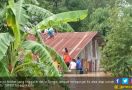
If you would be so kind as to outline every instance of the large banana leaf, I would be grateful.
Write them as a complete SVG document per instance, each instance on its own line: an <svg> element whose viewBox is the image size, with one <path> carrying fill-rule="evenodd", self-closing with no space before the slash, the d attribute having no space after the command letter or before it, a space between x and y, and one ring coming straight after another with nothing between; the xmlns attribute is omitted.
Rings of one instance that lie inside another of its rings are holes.
<svg viewBox="0 0 132 90"><path fill-rule="evenodd" d="M2 9L1 7L0 10L0 23L4 18L4 17L6 10L6 6L4 4Z"/></svg>
<svg viewBox="0 0 132 90"><path fill-rule="evenodd" d="M53 60L55 60L60 64L64 71L67 71L68 69L62 57L52 48L48 46L45 46L48 51L52 57Z"/></svg>
<svg viewBox="0 0 132 90"><path fill-rule="evenodd" d="M8 70L4 64L4 62L3 64L0 60L0 77L5 77L9 76L9 74Z"/></svg>
<svg viewBox="0 0 132 90"><path fill-rule="evenodd" d="M21 64L16 67L13 72L16 74L16 73L19 74L21 73L21 76L25 76L36 77L45 77L48 76L46 77L51 76L53 75L54 76L51 72L50 74L49 72L51 69L46 66L44 65L46 64L41 63L37 63L33 62L29 61L31 62Z"/></svg>
<svg viewBox="0 0 132 90"><path fill-rule="evenodd" d="M16 8L15 8L17 12L16 14L16 18L19 23L20 23L23 18L21 16L24 14L22 12L24 11L22 7L23 5L24 0L21 0L16 3Z"/></svg>
<svg viewBox="0 0 132 90"><path fill-rule="evenodd" d="M20 24L18 25L25 25L28 21L28 17L26 13L26 9L25 11L23 7L24 3L23 5L24 1L25 0L20 0L16 2L14 8L16 11L16 15L15 15L18 23Z"/></svg>
<svg viewBox="0 0 132 90"><path fill-rule="evenodd" d="M16 50L19 46L20 42L20 31L19 26L20 28L19 23L17 20L19 19L16 19L16 13L14 0L8 0L9 5L6 13L6 20L8 27L12 30L14 35L15 40L14 44L15 42L14 47ZM19 13L21 12L17 12ZM19 15L21 14L17 14ZM21 6L21 5L20 4L20 6ZM18 16L18 17L19 17L20 16Z"/></svg>
<svg viewBox="0 0 132 90"><path fill-rule="evenodd" d="M43 64L45 67L45 69L49 70L48 73L49 76L60 76L59 72L55 66L53 65L53 61L51 56L50 55L50 54L45 48L43 45L38 43L34 41L25 41L22 46L27 50L32 50L33 53L37 53L38 54L40 59L40 63L44 63Z"/></svg>
<svg viewBox="0 0 132 90"><path fill-rule="evenodd" d="M27 3L34 4L36 5L39 5L39 2L36 0L24 0L26 4Z"/></svg>
<svg viewBox="0 0 132 90"><path fill-rule="evenodd" d="M130 58L130 59L126 61L128 65L131 65L132 67L132 58Z"/></svg>
<svg viewBox="0 0 132 90"><path fill-rule="evenodd" d="M38 6L30 4L26 4L25 6L27 7L28 14L29 13L33 15L38 16L39 18L42 17L40 18L45 19L50 16L54 15L54 14L50 12L50 11Z"/></svg>
<svg viewBox="0 0 132 90"><path fill-rule="evenodd" d="M18 75L26 77L26 76L33 77L39 77L37 76L41 77L46 76L50 76L48 74L49 68L46 68L43 63L39 62L40 63L33 62L32 58L32 54L31 50L25 50L27 51L23 51L18 54L20 55L24 54L24 61L22 62L18 61L15 66L15 68L13 72L16 76L16 73Z"/></svg>
<svg viewBox="0 0 132 90"><path fill-rule="evenodd" d="M44 29L52 26L56 26L67 23L68 22L73 22L78 21L84 19L87 15L88 11L87 13L87 10L79 10L75 11L72 11L60 13L49 17L45 19L38 24L36 25L35 29L39 29L43 30Z"/></svg>
<svg viewBox="0 0 132 90"><path fill-rule="evenodd" d="M50 11L35 5L30 4L26 4L27 8L27 10L31 15L35 15L36 16L43 19L44 20L49 17L54 15L56 15L50 12ZM66 23L67 24L63 24L59 26L56 27L60 29L63 31L74 31L72 27L68 24Z"/></svg>
<svg viewBox="0 0 132 90"><path fill-rule="evenodd" d="M1 61L6 54L8 47L9 46L12 41L13 43L13 38L11 37L9 33L0 33L0 59Z"/></svg>

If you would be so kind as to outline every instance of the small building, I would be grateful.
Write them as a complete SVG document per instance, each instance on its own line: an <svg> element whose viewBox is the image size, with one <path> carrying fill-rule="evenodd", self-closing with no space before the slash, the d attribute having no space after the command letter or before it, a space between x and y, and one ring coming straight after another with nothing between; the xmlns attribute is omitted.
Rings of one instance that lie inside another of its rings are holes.
<svg viewBox="0 0 132 90"><path fill-rule="evenodd" d="M87 72L94 72L99 71L100 61L100 55L101 57L99 47L100 46L102 41L101 37L98 32L66 32L64 33L57 33L53 39L51 39L45 40L44 38L45 45L46 44L51 47L55 49L61 56L62 54L62 50L65 48L67 48L71 57L77 59L75 58L80 57L82 59L83 67L84 71Z"/></svg>

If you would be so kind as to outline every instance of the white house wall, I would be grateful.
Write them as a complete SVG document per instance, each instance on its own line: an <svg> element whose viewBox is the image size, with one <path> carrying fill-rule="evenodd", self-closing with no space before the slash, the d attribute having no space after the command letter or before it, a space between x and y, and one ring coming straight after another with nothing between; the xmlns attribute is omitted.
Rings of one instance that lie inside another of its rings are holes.
<svg viewBox="0 0 132 90"><path fill-rule="evenodd" d="M99 70L100 59L100 55L99 48L97 40L94 40L95 46L95 57L94 57L93 52L93 48L92 44L93 46L92 41L82 50L78 56L82 59L86 59L85 60L87 59L87 62L92 62L92 71L94 71L98 70L97 71ZM98 60L96 62L98 63L96 64L95 65L95 60ZM95 70L95 69L96 69L97 70Z"/></svg>
<svg viewBox="0 0 132 90"><path fill-rule="evenodd" d="M95 46L96 50L95 48L96 52L96 56L97 64L97 71L99 71L100 65L100 56L99 52L100 54L99 50L100 52L99 47L97 40L95 40Z"/></svg>

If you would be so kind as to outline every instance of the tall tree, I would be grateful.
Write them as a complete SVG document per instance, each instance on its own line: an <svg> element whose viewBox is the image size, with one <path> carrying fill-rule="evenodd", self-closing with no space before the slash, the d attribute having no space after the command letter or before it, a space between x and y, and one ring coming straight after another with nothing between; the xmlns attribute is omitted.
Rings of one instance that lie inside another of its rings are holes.
<svg viewBox="0 0 132 90"><path fill-rule="evenodd" d="M112 73L113 76L118 76L122 77L127 76L131 77L132 75L132 54L131 56L132 52L131 48L132 44L132 19L131 12L127 13L125 12L131 8L132 7L126 7L126 5L124 4L118 3L117 5L120 7L116 7L111 10L111 16L109 20L111 28L111 30L106 38L106 44L103 49L102 58L102 64L105 70Z"/></svg>

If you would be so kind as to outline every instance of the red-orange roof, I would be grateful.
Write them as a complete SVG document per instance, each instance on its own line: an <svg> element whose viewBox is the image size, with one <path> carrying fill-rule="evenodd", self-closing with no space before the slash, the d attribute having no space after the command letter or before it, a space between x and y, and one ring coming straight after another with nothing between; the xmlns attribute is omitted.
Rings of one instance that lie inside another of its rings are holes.
<svg viewBox="0 0 132 90"><path fill-rule="evenodd" d="M62 52L63 48L67 48L69 52L69 54L70 54L72 58L76 58L77 56L90 41L94 38L97 33L98 32L67 32L63 33L57 33L54 38L55 39L50 39L46 40L44 39L45 44L46 44L51 47L54 48L60 55L64 54Z"/></svg>

